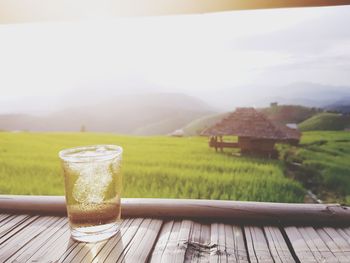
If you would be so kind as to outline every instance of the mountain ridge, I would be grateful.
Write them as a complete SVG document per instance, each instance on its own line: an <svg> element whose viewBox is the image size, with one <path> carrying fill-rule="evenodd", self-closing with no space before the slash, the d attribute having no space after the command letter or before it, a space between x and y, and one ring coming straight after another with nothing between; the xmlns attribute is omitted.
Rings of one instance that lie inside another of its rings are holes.
<svg viewBox="0 0 350 263"><path fill-rule="evenodd" d="M124 134L153 135L166 134L182 126L195 119L215 112L215 109L198 99L187 95L176 93L152 93L148 94L125 95L107 99L94 105L73 107L43 116L38 117L24 114L10 114L0 115L0 129L5 130L53 131L79 131L83 125L87 131L100 132L114 132ZM148 130L145 134L141 132L143 128L157 123L159 128L152 131ZM168 121L163 125L158 125L166 120Z"/></svg>

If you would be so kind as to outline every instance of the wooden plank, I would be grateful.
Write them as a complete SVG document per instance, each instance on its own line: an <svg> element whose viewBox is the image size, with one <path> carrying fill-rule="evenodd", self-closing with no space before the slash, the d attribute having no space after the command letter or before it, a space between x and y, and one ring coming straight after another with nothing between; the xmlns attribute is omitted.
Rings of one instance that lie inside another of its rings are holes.
<svg viewBox="0 0 350 263"><path fill-rule="evenodd" d="M276 262L286 263L291 262L295 262L291 253L287 245L279 228L277 227L271 226L267 226L265 227L264 228L265 234L271 254L272 254L275 261Z"/></svg>
<svg viewBox="0 0 350 263"><path fill-rule="evenodd" d="M328 252L329 251L319 251L317 247L314 243L314 241L307 228L298 228L298 230L301 235L312 252L317 262L326 262L327 259L331 260L331 258Z"/></svg>
<svg viewBox="0 0 350 263"><path fill-rule="evenodd" d="M117 262L132 262L132 258L136 258L141 262L145 262L148 258L152 251L153 246L159 233L160 229L162 225L162 221L154 219L145 219L143 223L138 230L131 241L125 249L125 254L121 255Z"/></svg>
<svg viewBox="0 0 350 263"><path fill-rule="evenodd" d="M122 251L114 249L112 251L108 258L110 262L122 262L126 261L125 258L128 253L132 254L133 250L137 248L145 235L146 235L147 231L147 230L150 226L152 222L152 219L147 218L143 220L143 221L140 225L135 233L131 236L130 237L129 242L122 247ZM119 257L114 256L116 253Z"/></svg>
<svg viewBox="0 0 350 263"><path fill-rule="evenodd" d="M32 222L28 225L18 234L13 236L7 241L0 246L0 249L2 252L0 256L0 262L3 262L8 259L12 256L24 246L38 236L42 232L46 230L48 226L55 222L57 218L51 217L41 217L36 220Z"/></svg>
<svg viewBox="0 0 350 263"><path fill-rule="evenodd" d="M9 239L22 231L28 225L39 218L39 216L31 216L33 217L26 215L20 215L16 216L16 215L12 217L11 217L7 223L3 226L0 229L0 236L1 234L0 241L0 247Z"/></svg>
<svg viewBox="0 0 350 263"><path fill-rule="evenodd" d="M349 244L336 230L336 229L329 227L324 227L323 229L332 239L341 251L348 257L348 258L350 262L350 248Z"/></svg>
<svg viewBox="0 0 350 263"><path fill-rule="evenodd" d="M334 230L334 232L329 229L321 228L317 228L317 232L322 239L326 244L328 248L333 252L340 261L341 262L350 262L350 248L346 241Z"/></svg>
<svg viewBox="0 0 350 263"><path fill-rule="evenodd" d="M248 262L248 256L246 248L244 242L244 235L241 228L237 226L219 223L212 223L211 226L211 236L210 251L211 249L210 258L210 262Z"/></svg>
<svg viewBox="0 0 350 263"><path fill-rule="evenodd" d="M310 263L313 262L317 262L317 260L314 255L307 243L296 227L285 227L284 229L287 235L300 262Z"/></svg>
<svg viewBox="0 0 350 263"><path fill-rule="evenodd" d="M201 224L197 222L194 222L191 229L190 235L188 241L188 247L185 254L185 258L184 262L191 262L199 259L199 249L198 244L199 246L201 228Z"/></svg>
<svg viewBox="0 0 350 263"><path fill-rule="evenodd" d="M313 227L305 227L303 228L299 228L299 232L304 236L304 239L306 239L310 240L308 244L309 246L314 252L313 252L315 256L319 261L332 262L338 262L339 256L341 255L333 253L324 242L320 236Z"/></svg>
<svg viewBox="0 0 350 263"><path fill-rule="evenodd" d="M120 233L115 236L109 240L106 245L102 248L99 254L93 259L92 263L105 262L116 262L117 260L124 252L125 247L127 246L135 235L137 231L140 227L144 220L143 218L138 218L136 219L130 219L126 225L122 227Z"/></svg>
<svg viewBox="0 0 350 263"><path fill-rule="evenodd" d="M19 229L22 223L23 223L27 220L34 220L38 217L31 217L27 215L14 215L10 217L9 217L4 220L2 225L0 227L0 245L5 239L5 235L9 232L13 230L15 228ZM32 221L28 221L29 224Z"/></svg>
<svg viewBox="0 0 350 263"><path fill-rule="evenodd" d="M50 255L50 257L53 256L54 260L55 258L57 262L61 262L66 258L73 252L74 253L76 247L78 246L79 242L78 242L71 238L70 234L68 240L63 240L64 244L65 243L60 250L60 253L54 253L54 255Z"/></svg>
<svg viewBox="0 0 350 263"><path fill-rule="evenodd" d="M269 248L267 240L265 236L264 230L260 227L252 226L251 228L250 226L251 231L253 234L253 238L255 254L256 254L259 262L263 261L264 262L274 262L273 256Z"/></svg>
<svg viewBox="0 0 350 263"><path fill-rule="evenodd" d="M172 258L174 263L180 263L184 262L185 258L185 256L188 246L188 241L190 236L191 230L193 226L193 222L188 220L183 220L181 223L179 234L177 238L176 247L172 254L173 256Z"/></svg>
<svg viewBox="0 0 350 263"><path fill-rule="evenodd" d="M270 229L269 227L264 227L264 230L267 241L271 254L273 257L276 263L278 263L282 262L282 259L279 252L280 246L278 241L275 241L273 233Z"/></svg>
<svg viewBox="0 0 350 263"><path fill-rule="evenodd" d="M281 228L273 227L270 226L269 228L272 233L273 233L272 236L273 236L275 241L277 240L278 241L274 244L279 244L280 247L278 251L279 254L282 259L282 261L284 260L288 262L288 261L295 262L294 253L294 251L291 251L291 249L288 244L289 240L286 240L282 233L283 229L282 231Z"/></svg>
<svg viewBox="0 0 350 263"><path fill-rule="evenodd" d="M26 262L42 247L52 238L54 234L66 224L66 222L65 218L59 217L58 218L54 218L52 225L48 225L47 229L43 231L37 236L35 237L18 251L12 257L7 260L10 262Z"/></svg>
<svg viewBox="0 0 350 263"><path fill-rule="evenodd" d="M215 263L219 262L220 258L220 245L222 246L219 242L219 225L218 223L214 223L212 224L211 225L211 244L213 247L213 249L210 255L210 263Z"/></svg>
<svg viewBox="0 0 350 263"><path fill-rule="evenodd" d="M233 225L232 227L233 229L234 240L235 246L235 252L237 260L237 262L244 262L244 263L249 261L248 258L248 252L245 244L244 237L244 233L241 227Z"/></svg>
<svg viewBox="0 0 350 263"><path fill-rule="evenodd" d="M95 244L96 243L78 243L74 248L69 254L67 257L62 260L59 261L61 262L82 262L84 257L89 258L94 258L98 255L97 254L101 249L107 242L108 241L104 240Z"/></svg>
<svg viewBox="0 0 350 263"><path fill-rule="evenodd" d="M258 261L257 256L254 249L253 242L252 234L250 228L251 227L244 227L245 236L247 244L248 257L249 257L251 263L257 263Z"/></svg>
<svg viewBox="0 0 350 263"><path fill-rule="evenodd" d="M346 229L341 228L337 228L336 231L338 231L339 234L346 240L350 247L350 232L348 233L344 230Z"/></svg>
<svg viewBox="0 0 350 263"><path fill-rule="evenodd" d="M58 251L62 249L61 244L58 242L63 239L64 239L65 236L69 238L70 236L70 232L68 224L68 219L64 217L63 220L63 225L56 230L51 236L50 239L45 242L37 251L33 253L28 260L26 261L35 263L40 262L48 262L52 259L56 259L51 261L59 260L60 255L56 256L52 255L52 252L56 252L58 249ZM65 239L68 240L70 239ZM51 258L50 256L51 253Z"/></svg>
<svg viewBox="0 0 350 263"><path fill-rule="evenodd" d="M348 260L341 250L340 250L330 237L327 234L327 233L322 230L317 229L317 234L321 237L323 241L331 252L335 255L339 263L340 262L348 262Z"/></svg>
<svg viewBox="0 0 350 263"><path fill-rule="evenodd" d="M71 239L70 229L69 229L68 225L66 225L64 231L54 242L40 257L35 257L31 258L32 262L37 262L36 259L39 259L38 263L39 262L58 262L58 261L62 256L63 254L68 255L69 253L77 244L73 239Z"/></svg>
<svg viewBox="0 0 350 263"><path fill-rule="evenodd" d="M175 231L172 232L174 225L175 224L179 224L179 222L171 221L166 221L168 222L164 222L156 244L151 256L150 261L151 263L154 262L161 262L163 255L166 250L170 237L171 234L175 232ZM171 246L173 245L172 243Z"/></svg>
<svg viewBox="0 0 350 263"><path fill-rule="evenodd" d="M176 241L175 254L176 255L171 255L172 250L171 249L172 246L168 245L167 250L167 257L163 257L161 262L212 262L214 259L216 263L218 259L217 247L218 242L219 234L216 230L219 230L215 226L216 224L212 225L195 222L184 220L181 225L179 230L175 231L179 233L176 238L176 234L170 238ZM167 261L163 261L164 259Z"/></svg>
<svg viewBox="0 0 350 263"><path fill-rule="evenodd" d="M186 222L182 221L170 221L163 225L162 230L154 248L150 262L184 262L185 252L187 250L190 231L191 226L186 224ZM184 227L185 229L181 228Z"/></svg>
<svg viewBox="0 0 350 263"><path fill-rule="evenodd" d="M236 255L235 246L235 240L233 231L233 227L231 225L225 224L224 226L225 240L225 244L226 262L229 263L233 263L238 262L237 253Z"/></svg>
<svg viewBox="0 0 350 263"><path fill-rule="evenodd" d="M3 221L7 218L11 216L11 214L0 214L0 226L2 224L2 220Z"/></svg>
<svg viewBox="0 0 350 263"><path fill-rule="evenodd" d="M350 235L350 227L346 228L342 229L349 235Z"/></svg>
<svg viewBox="0 0 350 263"><path fill-rule="evenodd" d="M200 247L199 260L195 261L201 263L209 263L211 251L212 251L211 242L210 243L211 239L210 230L211 232L210 225L208 224L202 224L201 227L201 229L199 241Z"/></svg>
<svg viewBox="0 0 350 263"><path fill-rule="evenodd" d="M130 248L134 243L138 244L137 240L138 241L141 241L140 240L147 230L152 220L150 219L140 219L140 221L136 221L131 227L130 230L132 231L127 231L125 235L123 236L122 237L121 242L118 242L113 248L106 259L105 262L114 262L123 261L123 258L124 260L126 254ZM135 238L137 241L135 242Z"/></svg>
<svg viewBox="0 0 350 263"><path fill-rule="evenodd" d="M153 247L154 246L158 236L163 223L163 221L161 220L152 220L152 221L145 234L139 244L136 249L129 250L130 252L126 254L125 261L127 262L131 261L135 258L139 259L141 263L142 262L146 262L147 260L151 255Z"/></svg>
<svg viewBox="0 0 350 263"><path fill-rule="evenodd" d="M226 247L226 243L225 228L225 224L223 223L219 223L218 226L218 242L217 246L218 250L218 256L219 262L226 262L227 258ZM215 245L214 243L213 245Z"/></svg>
<svg viewBox="0 0 350 263"><path fill-rule="evenodd" d="M113 248L118 245L119 242L122 242L122 238L128 230L131 230L129 228L135 220L133 219L124 219L120 227L120 232L118 233L114 236L106 241L103 242L106 243L102 246L97 247L99 250L95 252L86 254L82 259L80 262L105 262L101 259L105 259Z"/></svg>
<svg viewBox="0 0 350 263"><path fill-rule="evenodd" d="M262 228L254 226L245 226L244 229L247 242L248 250L249 257L251 262L274 262L274 260L267 244L267 241Z"/></svg>
<svg viewBox="0 0 350 263"><path fill-rule="evenodd" d="M15 223L16 221L19 222L23 220L21 219L29 218L29 215L20 215L22 216L16 218L16 215L9 215L6 217L2 218L1 222L0 223L0 237L7 231L5 230L10 228L10 225L14 226L17 224ZM12 224L11 222L12 220Z"/></svg>
<svg viewBox="0 0 350 263"><path fill-rule="evenodd" d="M170 220L179 219L197 219L216 220L240 223L242 222L256 224L270 224L279 225L280 223L294 225L310 225L314 226L318 224L327 225L343 224L348 226L350 221L350 208L346 206L342 206L338 204L299 204L255 202L224 201L216 200L190 200L168 199L144 199L122 199L122 213L124 217L146 217L169 218ZM64 197L58 196L0 196L0 207L1 211L18 212L22 213L26 212L44 214L42 213L55 214L66 214L66 209Z"/></svg>
<svg viewBox="0 0 350 263"><path fill-rule="evenodd" d="M74 240L71 240L71 242L74 242L74 246L73 244L69 250L68 250L60 257L59 262L73 262L73 258L82 250L84 246L89 246L89 244L81 243L83 242L78 242Z"/></svg>
<svg viewBox="0 0 350 263"><path fill-rule="evenodd" d="M165 249L161 259L162 262L172 262L177 255L174 252L179 244L178 242L178 238L180 234L181 226L181 221L174 221L174 223L167 241Z"/></svg>

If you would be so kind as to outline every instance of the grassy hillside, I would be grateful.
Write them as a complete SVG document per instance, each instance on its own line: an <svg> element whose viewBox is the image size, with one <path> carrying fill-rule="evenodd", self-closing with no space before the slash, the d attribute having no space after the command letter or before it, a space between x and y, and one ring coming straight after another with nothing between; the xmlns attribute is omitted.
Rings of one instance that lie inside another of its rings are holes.
<svg viewBox="0 0 350 263"><path fill-rule="evenodd" d="M296 179L302 182L306 188L311 189L323 200L330 202L337 202L350 204L350 167L349 163L350 157L350 132L341 131L335 132L314 131L316 132L304 132L300 147L281 146L281 158L285 160L290 166L292 172ZM295 163L300 165L293 165Z"/></svg>
<svg viewBox="0 0 350 263"><path fill-rule="evenodd" d="M63 181L60 164L57 155L59 150L69 147L102 143L117 144L123 146L124 150L123 171L124 197L153 197L176 198L197 198L243 200L291 202L303 202L304 190L299 183L285 177L283 173L283 164L279 161L274 161L235 157L229 154L216 153L207 146L207 138L136 137L118 136L110 134L76 133L0 133L0 194L11 194L60 195L64 193Z"/></svg>
<svg viewBox="0 0 350 263"><path fill-rule="evenodd" d="M275 106L262 109L262 112L272 120L278 122L286 124L287 123L299 123L311 117L320 112L320 109L301 106L295 105L277 105L279 106Z"/></svg>
<svg viewBox="0 0 350 263"><path fill-rule="evenodd" d="M304 131L328 130L329 131L343 130L346 128L350 128L350 116L343 115L335 113L320 113L306 120L298 125L301 130Z"/></svg>
<svg viewBox="0 0 350 263"><path fill-rule="evenodd" d="M191 122L181 129L184 131L184 132L186 136L193 136L200 135L201 131L205 130L204 129L209 127L220 121L220 120L225 117L230 113L222 113L218 114L215 114L202 117Z"/></svg>

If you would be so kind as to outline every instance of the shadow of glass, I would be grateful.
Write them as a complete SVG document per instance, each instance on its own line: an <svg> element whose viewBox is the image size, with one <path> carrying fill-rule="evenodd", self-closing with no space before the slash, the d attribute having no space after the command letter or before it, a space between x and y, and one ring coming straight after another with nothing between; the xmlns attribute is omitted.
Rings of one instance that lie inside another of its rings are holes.
<svg viewBox="0 0 350 263"><path fill-rule="evenodd" d="M74 259L80 260L81 262L102 262L106 261L109 262L108 257L112 250L113 250L114 254L116 251L121 257L122 255L124 250L124 246L122 240L122 236L120 232L120 230L117 234L110 238L96 243L78 243L82 244L82 248L79 253L79 257ZM113 261L116 261L117 259L113 257Z"/></svg>
<svg viewBox="0 0 350 263"><path fill-rule="evenodd" d="M75 247L80 243L74 240L69 236L68 243L66 246L66 248L63 254L61 255L60 256L58 260L56 261L58 262L66 259L72 252L73 251L75 250ZM68 239L68 236L67 237Z"/></svg>

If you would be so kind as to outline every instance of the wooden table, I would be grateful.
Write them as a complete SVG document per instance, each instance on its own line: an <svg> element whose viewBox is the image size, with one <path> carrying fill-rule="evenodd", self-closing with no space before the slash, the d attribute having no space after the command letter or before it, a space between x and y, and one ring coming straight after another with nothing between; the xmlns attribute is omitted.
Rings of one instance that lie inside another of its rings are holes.
<svg viewBox="0 0 350 263"><path fill-rule="evenodd" d="M295 206L294 215L303 215L302 221L296 218L293 225L291 219L283 221L283 212L289 205L262 203L192 200L136 199L123 199L123 208L125 218L122 222L121 231L111 239L93 244L75 242L70 237L68 222L65 214L63 197L35 197L1 196L0 201L0 262L350 262L350 208L337 205L290 205L289 209ZM209 212L207 217L201 216L205 209ZM219 211L226 215L218 217ZM143 217L138 216L145 209ZM318 219L314 216L319 213ZM40 207L41 213L37 211ZM185 211L187 215L180 212Z"/></svg>

